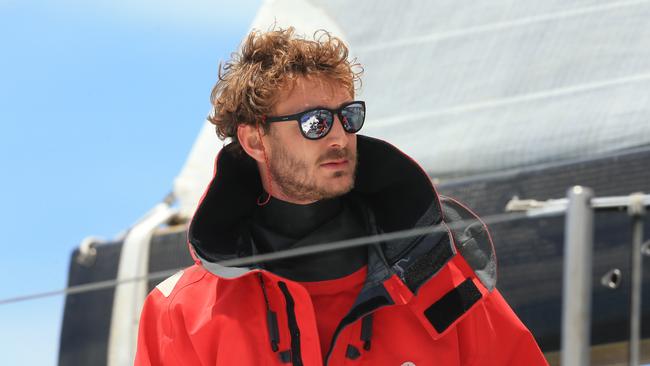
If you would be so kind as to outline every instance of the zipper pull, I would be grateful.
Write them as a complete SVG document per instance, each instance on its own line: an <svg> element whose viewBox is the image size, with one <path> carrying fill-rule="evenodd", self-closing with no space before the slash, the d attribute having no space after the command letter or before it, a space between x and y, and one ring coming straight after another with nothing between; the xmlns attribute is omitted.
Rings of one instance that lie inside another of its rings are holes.
<svg viewBox="0 0 650 366"><path fill-rule="evenodd" d="M276 313L268 309L267 312L267 322L269 335L273 352L277 352L279 349L279 331Z"/></svg>
<svg viewBox="0 0 650 366"><path fill-rule="evenodd" d="M258 271L258 276L260 283L265 302L266 307L267 323L267 329L269 333L271 348L273 352L277 352L279 349L279 331L277 317L276 313L271 310L266 290L262 273Z"/></svg>
<svg viewBox="0 0 650 366"><path fill-rule="evenodd" d="M364 342L363 349L369 351L371 348L372 327L373 323L373 315L372 313L365 316L362 320L361 335L360 339Z"/></svg>

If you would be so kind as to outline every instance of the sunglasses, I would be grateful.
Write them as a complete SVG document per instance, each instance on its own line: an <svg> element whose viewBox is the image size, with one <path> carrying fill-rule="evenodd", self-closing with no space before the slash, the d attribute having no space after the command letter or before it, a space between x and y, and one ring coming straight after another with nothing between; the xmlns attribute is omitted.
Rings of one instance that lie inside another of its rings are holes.
<svg viewBox="0 0 650 366"><path fill-rule="evenodd" d="M365 118L365 102L361 101L354 101L343 104L336 110L319 107L311 109L291 115L279 116L265 116L264 122L280 122L296 120L298 122L300 130L303 136L308 139L315 140L325 137L331 130L334 122L334 115L338 116L346 133L356 133L362 128Z"/></svg>

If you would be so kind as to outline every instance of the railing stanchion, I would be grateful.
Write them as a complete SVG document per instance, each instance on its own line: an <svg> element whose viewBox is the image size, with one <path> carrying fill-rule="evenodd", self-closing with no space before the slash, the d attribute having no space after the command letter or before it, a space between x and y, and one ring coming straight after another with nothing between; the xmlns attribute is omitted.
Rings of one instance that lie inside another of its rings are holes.
<svg viewBox="0 0 650 366"><path fill-rule="evenodd" d="M570 188L567 195L568 201L565 224L563 288L562 339L561 366L586 366L590 364L590 343L592 276L593 236L593 225L594 215L591 200L593 196L593 191L585 187L575 186Z"/></svg>
<svg viewBox="0 0 650 366"><path fill-rule="evenodd" d="M643 194L638 193L630 196L630 203L628 207L628 213L632 219L631 278L630 309L630 332L629 355L629 366L638 366L640 361L640 337L641 315L642 268L642 249L645 209L643 201Z"/></svg>

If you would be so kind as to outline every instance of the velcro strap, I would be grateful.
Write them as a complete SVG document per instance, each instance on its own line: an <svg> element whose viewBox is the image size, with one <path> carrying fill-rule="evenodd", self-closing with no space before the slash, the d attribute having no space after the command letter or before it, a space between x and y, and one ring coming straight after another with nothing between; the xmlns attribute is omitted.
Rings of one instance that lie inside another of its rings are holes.
<svg viewBox="0 0 650 366"><path fill-rule="evenodd" d="M416 293L419 287L441 269L449 260L454 255L451 245L450 240L448 235L446 235L433 245L429 251L422 255L411 265L404 271L404 275L405 283L413 293Z"/></svg>
<svg viewBox="0 0 650 366"><path fill-rule="evenodd" d="M460 285L447 293L440 299L424 311L424 314L438 333L442 333L452 324L472 307L482 296L478 289L471 279L467 279Z"/></svg>

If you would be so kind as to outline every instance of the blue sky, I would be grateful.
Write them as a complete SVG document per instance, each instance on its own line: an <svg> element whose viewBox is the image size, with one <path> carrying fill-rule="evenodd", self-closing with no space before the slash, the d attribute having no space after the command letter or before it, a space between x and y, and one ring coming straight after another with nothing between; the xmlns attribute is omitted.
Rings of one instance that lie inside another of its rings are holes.
<svg viewBox="0 0 650 366"><path fill-rule="evenodd" d="M169 192L209 108L209 93L216 79L218 62L227 58L247 31L261 1L126 1L120 0L87 2L79 0L45 1L0 0L0 156L2 207L0 214L0 279L0 299L65 287L70 253L88 235L111 238L129 226ZM0 365L56 365L63 296L44 299L0 306Z"/></svg>

